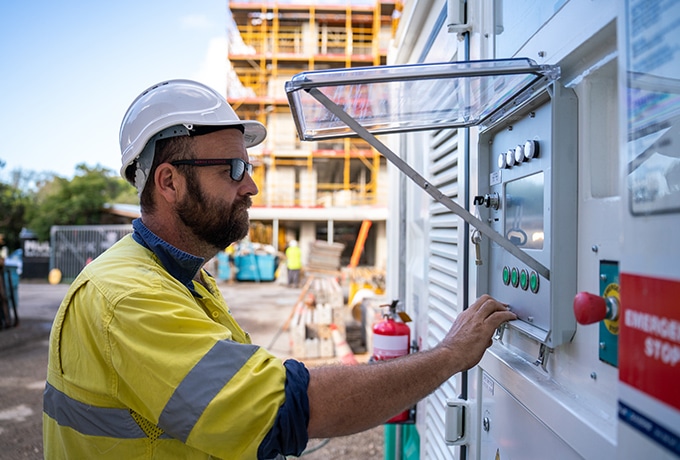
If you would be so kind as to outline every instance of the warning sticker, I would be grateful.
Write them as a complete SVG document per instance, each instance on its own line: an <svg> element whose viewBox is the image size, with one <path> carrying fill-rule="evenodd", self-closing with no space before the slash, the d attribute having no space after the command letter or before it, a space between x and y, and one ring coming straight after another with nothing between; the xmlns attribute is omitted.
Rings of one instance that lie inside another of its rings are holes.
<svg viewBox="0 0 680 460"><path fill-rule="evenodd" d="M619 377L621 381L675 408L680 410L680 393L677 389L677 377L680 370L680 311L677 301L680 297L680 282L626 274L621 274L621 305L619 345Z"/></svg>

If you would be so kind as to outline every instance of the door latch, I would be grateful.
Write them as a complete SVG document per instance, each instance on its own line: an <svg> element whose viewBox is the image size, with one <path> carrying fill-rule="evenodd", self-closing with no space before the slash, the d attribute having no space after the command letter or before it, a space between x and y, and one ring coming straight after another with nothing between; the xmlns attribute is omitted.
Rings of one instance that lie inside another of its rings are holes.
<svg viewBox="0 0 680 460"><path fill-rule="evenodd" d="M469 401L457 398L459 399L451 399L447 400L447 404L445 416L445 442L451 446L460 446L469 443L468 433L470 429L470 419L471 405Z"/></svg>

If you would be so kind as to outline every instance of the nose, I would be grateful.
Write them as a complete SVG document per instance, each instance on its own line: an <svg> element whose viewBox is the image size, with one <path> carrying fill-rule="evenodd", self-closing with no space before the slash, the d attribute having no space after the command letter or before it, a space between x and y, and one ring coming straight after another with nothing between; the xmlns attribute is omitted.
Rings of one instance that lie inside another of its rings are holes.
<svg viewBox="0 0 680 460"><path fill-rule="evenodd" d="M257 195L259 191L258 187L253 178L250 174L246 172L242 181L242 186L246 189L244 193L252 196Z"/></svg>

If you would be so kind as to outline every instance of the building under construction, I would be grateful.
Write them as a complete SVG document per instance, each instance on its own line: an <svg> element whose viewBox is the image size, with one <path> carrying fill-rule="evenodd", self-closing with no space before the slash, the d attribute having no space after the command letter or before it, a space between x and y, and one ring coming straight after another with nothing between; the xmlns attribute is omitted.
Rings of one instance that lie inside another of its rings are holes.
<svg viewBox="0 0 680 460"><path fill-rule="evenodd" d="M343 139L326 142L299 142L284 89L285 82L301 71L366 66L384 64L395 18L395 2L382 0L352 0L345 2L317 2L229 1L227 26L229 71L226 92L228 100L241 118L258 120L268 128L268 137L264 144L250 151L251 160L255 166L253 175L261 193L253 198L251 216L253 241L271 244L280 251L292 238L301 241L303 261L307 260L310 242L318 240L345 244L340 263L348 264L363 225L364 232L370 227L359 264L384 268L386 258L387 168L385 159L361 139Z"/></svg>

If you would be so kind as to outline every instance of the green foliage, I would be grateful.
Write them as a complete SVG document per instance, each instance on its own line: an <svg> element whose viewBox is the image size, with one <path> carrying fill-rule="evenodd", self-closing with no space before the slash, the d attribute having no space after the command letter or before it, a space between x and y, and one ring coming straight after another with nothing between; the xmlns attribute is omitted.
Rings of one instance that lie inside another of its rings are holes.
<svg viewBox="0 0 680 460"><path fill-rule="evenodd" d="M135 189L112 171L100 166L90 167L84 164L78 164L76 168L76 175L70 180L59 177L55 177L41 186L35 196L35 207L30 214L28 228L35 232L41 241L49 239L51 225L94 225L100 223L104 212L104 204L113 202L130 204L138 202Z"/></svg>
<svg viewBox="0 0 680 460"><path fill-rule="evenodd" d="M19 233L25 227L35 232L42 242L50 239L50 228L54 225L67 225L100 224L106 203L138 204L137 191L114 172L100 166L90 167L84 164L78 164L75 176L70 180L48 173L19 170L12 171L9 175L9 181L0 181L0 233L4 241L0 245L6 245L10 251L20 247ZM0 170L4 167L0 160Z"/></svg>
<svg viewBox="0 0 680 460"><path fill-rule="evenodd" d="M24 225L27 213L32 204L30 197L12 185L0 183L0 233L3 241L0 245L6 245L10 251L20 247L19 233Z"/></svg>

